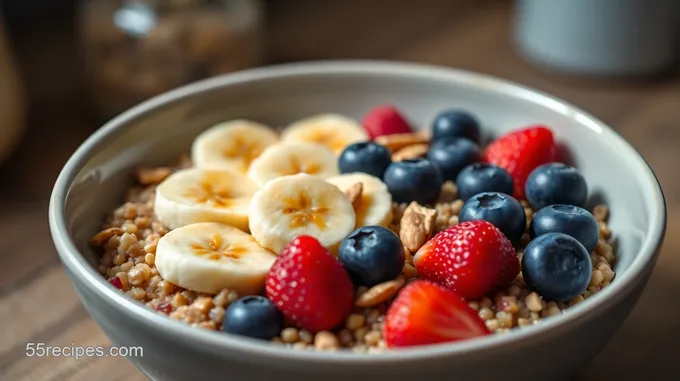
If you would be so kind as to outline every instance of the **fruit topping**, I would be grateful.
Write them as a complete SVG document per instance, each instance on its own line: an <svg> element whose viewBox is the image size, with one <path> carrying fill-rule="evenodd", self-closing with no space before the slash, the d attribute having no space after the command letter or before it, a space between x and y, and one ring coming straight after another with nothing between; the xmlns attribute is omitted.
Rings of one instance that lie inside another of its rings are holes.
<svg viewBox="0 0 680 381"><path fill-rule="evenodd" d="M536 210L552 204L564 204L582 207L586 200L588 192L587 184L584 178L576 168L559 162L554 162L539 166L530 173L525 186L526 198L530 205Z"/></svg>
<svg viewBox="0 0 680 381"><path fill-rule="evenodd" d="M481 152L479 146L469 139L449 136L442 138L433 142L430 147L427 157L433 165L439 169L442 175L443 181L454 181L462 169L469 165L481 160Z"/></svg>
<svg viewBox="0 0 680 381"><path fill-rule="evenodd" d="M362 123L370 138L374 139L380 136L413 132L411 128L406 120L394 106L390 105L381 105L371 110L364 118Z"/></svg>
<svg viewBox="0 0 680 381"><path fill-rule="evenodd" d="M498 192L512 195L513 191L513 180L509 173L504 169L495 165L484 163L474 163L464 168L458 175L455 181L457 188L458 196L464 201L477 194L485 192Z"/></svg>
<svg viewBox="0 0 680 381"><path fill-rule="evenodd" d="M260 245L276 253L281 252L288 243L298 236L305 235L315 237L326 247L334 250L342 239L354 229L356 221L354 207L345 194L337 187L318 177L305 174L298 174L276 178L268 182L254 194L250 206L249 226L251 234Z"/></svg>
<svg viewBox="0 0 680 381"><path fill-rule="evenodd" d="M381 226L367 226L358 229L349 234L341 243L338 250L338 258L357 285L371 287L380 283L394 279L400 274L405 262L405 253L403 244L397 235L390 230Z"/></svg>
<svg viewBox="0 0 680 381"><path fill-rule="evenodd" d="M222 329L225 332L259 339L268 340L279 335L283 327L284 320L282 314L271 301L264 297L259 296L248 296L238 299L226 309Z"/></svg>
<svg viewBox="0 0 680 381"><path fill-rule="evenodd" d="M592 269L592 263L588 251L574 238L562 233L547 233L536 238L527 245L522 260L522 271L525 282L546 299L556 301L568 301L581 294L589 286Z"/></svg>
<svg viewBox="0 0 680 381"><path fill-rule="evenodd" d="M387 346L391 348L433 344L458 341L483 336L490 333L476 311L471 308L466 301L452 291L432 282L419 280L411 283L402 289L389 308L385 318L384 335Z"/></svg>
<svg viewBox="0 0 680 381"><path fill-rule="evenodd" d="M551 233L563 233L573 237L579 241L589 253L593 251L597 244L599 236L599 226L594 216L586 210L577 206L557 204L548 206L541 209L535 214L529 228L529 232L532 239L544 234Z"/></svg>
<svg viewBox="0 0 680 381"><path fill-rule="evenodd" d="M281 135L281 140L285 142L303 142L319 144L324 146L338 156L348 145L353 143L367 140L368 136L358 121L343 115L330 113L314 115L301 119L287 126L283 131Z"/></svg>
<svg viewBox="0 0 680 381"><path fill-rule="evenodd" d="M428 160L424 159L409 159L399 162L395 162L388 166L383 179L394 201L398 203L408 203L415 201L423 205L431 204L435 202L439 196L443 182L441 174L437 168Z"/></svg>
<svg viewBox="0 0 680 381"><path fill-rule="evenodd" d="M485 296L497 288L507 286L516 276L519 272L519 262L511 242L492 223L481 220L460 223L438 233L417 251L413 259L416 268L422 279L434 281L450 288L464 298L473 299Z"/></svg>
<svg viewBox="0 0 680 381"><path fill-rule="evenodd" d="M432 124L432 140L438 140L445 137L457 137L466 138L476 143L480 143L480 128L479 123L476 117L469 113L461 110L453 109L443 111L436 116Z"/></svg>
<svg viewBox="0 0 680 381"><path fill-rule="evenodd" d="M546 127L540 125L513 131L501 136L487 146L484 156L486 162L502 167L512 176L514 184L513 196L518 199L525 199L525 183L530 173L540 165L557 160L557 151L552 132Z"/></svg>
<svg viewBox="0 0 680 381"><path fill-rule="evenodd" d="M391 152L385 147L373 142L359 142L349 146L343 151L338 160L338 165L340 173L344 174L356 172L361 172L369 174L379 178L382 178L385 171L391 162Z"/></svg>
<svg viewBox="0 0 680 381"><path fill-rule="evenodd" d="M300 327L313 332L332 329L342 322L351 312L354 302L354 291L352 281L340 262L314 238L309 236L299 236L284 248L270 269L266 282L266 295L289 320Z"/></svg>
<svg viewBox="0 0 680 381"><path fill-rule="evenodd" d="M515 243L520 240L526 228L526 215L523 207L516 199L506 194L495 192L488 192L475 195L466 201L459 214L459 222L479 220L485 220L495 225L511 242Z"/></svg>

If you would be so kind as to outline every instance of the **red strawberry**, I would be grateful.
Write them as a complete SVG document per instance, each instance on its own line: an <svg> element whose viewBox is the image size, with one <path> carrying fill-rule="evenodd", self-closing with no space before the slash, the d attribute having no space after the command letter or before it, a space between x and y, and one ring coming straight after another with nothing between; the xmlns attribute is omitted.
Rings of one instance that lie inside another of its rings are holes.
<svg viewBox="0 0 680 381"><path fill-rule="evenodd" d="M461 296L467 299L474 299L487 295L496 288L506 286L518 275L520 268L519 261L511 242L492 223L482 220L464 222L449 228L437 234L417 251L412 260L421 278L439 283L450 288Z"/></svg>
<svg viewBox="0 0 680 381"><path fill-rule="evenodd" d="M410 133L412 130L408 123L395 107L390 105L382 105L371 110L365 117L362 123L370 138L374 139L379 136L403 133Z"/></svg>
<svg viewBox="0 0 680 381"><path fill-rule="evenodd" d="M476 312L458 295L452 291L432 282L419 280L411 283L404 288L393 302L387 312L384 328L384 336L388 347L403 347L457 341L486 335L490 333Z"/></svg>
<svg viewBox="0 0 680 381"><path fill-rule="evenodd" d="M524 188L527 177L536 167L549 162L557 161L557 151L552 132L544 126L534 126L511 132L500 137L487 146L484 156L486 162L499 166L507 170L514 180L514 188L513 197L520 199L525 199L525 192Z"/></svg>
<svg viewBox="0 0 680 381"><path fill-rule="evenodd" d="M275 261L268 274L266 281L266 295L279 309L286 318L300 327L313 332L332 329L343 321L351 312L354 302L354 291L352 282L340 262L324 247L315 238L308 236L299 236L287 245Z"/></svg>

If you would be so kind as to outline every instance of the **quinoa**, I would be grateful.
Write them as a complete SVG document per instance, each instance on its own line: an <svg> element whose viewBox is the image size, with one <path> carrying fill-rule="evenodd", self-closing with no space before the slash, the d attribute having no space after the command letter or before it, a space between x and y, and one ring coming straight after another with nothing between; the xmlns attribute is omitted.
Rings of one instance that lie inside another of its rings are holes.
<svg viewBox="0 0 680 381"><path fill-rule="evenodd" d="M227 307L240 296L232 290L224 289L213 295L186 290L163 279L155 266L155 252L158 240L169 231L164 225L155 219L153 212L155 187L173 171L192 165L184 156L177 166L141 169L136 172L136 183L126 193L123 204L110 213L100 231L93 239L93 244L102 248L98 271L125 294L155 310L192 326L213 330L220 330ZM596 205L592 211L599 224L599 242L591 254L593 268L590 284L586 291L569 302L559 303L544 300L526 285L520 273L509 287L477 300L469 301L470 307L477 311L489 330L499 334L533 325L551 316L561 314L565 309L586 299L608 286L615 278L614 267L616 256L610 241L613 235L607 224L609 212L606 205ZM387 349L382 333L385 314L393 295L389 300L370 307L356 307L342 326L333 331L322 331L315 334L288 324L272 342L299 350L314 350L333 351L343 348L362 353L380 352ZM434 226L434 234L458 223L458 215L464 202L457 198L455 184L448 182L443 186L439 200L434 207L438 212ZM412 281L419 277L408 252L400 283ZM393 208L393 220L389 228L399 235L400 222L407 205L394 203ZM516 249L520 260L530 236L526 232ZM522 200L527 218L527 229L534 211ZM365 287L358 287L357 298L367 291Z"/></svg>

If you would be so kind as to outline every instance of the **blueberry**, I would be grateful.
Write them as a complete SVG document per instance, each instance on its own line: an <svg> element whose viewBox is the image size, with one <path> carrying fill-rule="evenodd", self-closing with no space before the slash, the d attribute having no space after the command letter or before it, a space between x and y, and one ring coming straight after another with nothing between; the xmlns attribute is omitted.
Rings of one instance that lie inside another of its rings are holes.
<svg viewBox="0 0 680 381"><path fill-rule="evenodd" d="M356 284L371 287L380 283L394 279L400 274L404 265L405 257L404 247L399 237L389 229L379 226L365 226L354 231L344 238L338 249L338 258L350 275Z"/></svg>
<svg viewBox="0 0 680 381"><path fill-rule="evenodd" d="M222 326L222 330L229 333L260 339L269 340L279 335L283 327L284 318L282 314L271 301L262 296L246 296L237 300L227 308Z"/></svg>
<svg viewBox="0 0 680 381"><path fill-rule="evenodd" d="M458 196L464 201L479 193L486 192L498 192L512 195L513 191L513 180L510 174L504 169L495 165L484 163L475 163L464 168L458 175L455 182L457 186Z"/></svg>
<svg viewBox="0 0 680 381"><path fill-rule="evenodd" d="M562 233L547 233L534 239L526 246L522 260L522 272L525 282L533 289L546 299L560 302L570 300L585 291L589 284L592 271L592 263L588 251L574 238Z"/></svg>
<svg viewBox="0 0 680 381"><path fill-rule="evenodd" d="M433 204L439 196L443 182L440 171L428 160L424 159L410 159L390 164L385 172L383 180L392 196L394 202L401 203L408 203L415 201L422 205Z"/></svg>
<svg viewBox="0 0 680 381"><path fill-rule="evenodd" d="M592 214L585 209L571 205L556 204L548 206L541 209L535 214L530 225L529 232L532 239L543 234L556 232L566 234L576 239L585 247L588 252L592 252L595 248L597 244L599 236L599 227L598 223Z"/></svg>
<svg viewBox="0 0 680 381"><path fill-rule="evenodd" d="M480 148L477 144L467 138L445 137L432 143L429 149L427 158L440 170L444 181L450 180L454 181L461 170L471 164L481 160L481 153Z"/></svg>
<svg viewBox="0 0 680 381"><path fill-rule="evenodd" d="M531 172L526 181L525 190L527 200L532 207L537 210L548 205L557 204L566 204L582 207L585 203L588 191L587 184L584 178L576 168L562 163L555 162L545 164L538 167Z"/></svg>
<svg viewBox="0 0 680 381"><path fill-rule="evenodd" d="M369 174L379 178L382 178L385 171L391 162L391 152L385 147L373 142L359 142L350 145L344 149L338 160L339 170L341 174L356 172L361 172Z"/></svg>
<svg viewBox="0 0 680 381"><path fill-rule="evenodd" d="M526 215L522 206L515 198L506 194L497 192L486 192L475 195L466 201L459 214L459 222L478 220L484 220L493 224L512 242L517 242L521 239L526 227Z"/></svg>
<svg viewBox="0 0 680 381"><path fill-rule="evenodd" d="M462 110L450 109L439 113L435 118L432 124L432 140L438 140L445 137L461 137L469 139L477 143L480 143L480 129L478 120L471 114Z"/></svg>

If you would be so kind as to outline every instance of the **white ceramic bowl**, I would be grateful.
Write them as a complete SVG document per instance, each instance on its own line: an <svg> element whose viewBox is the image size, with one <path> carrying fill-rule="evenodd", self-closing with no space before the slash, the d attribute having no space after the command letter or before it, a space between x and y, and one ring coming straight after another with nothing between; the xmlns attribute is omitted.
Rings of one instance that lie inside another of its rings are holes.
<svg viewBox="0 0 680 381"><path fill-rule="evenodd" d="M552 380L577 372L603 347L633 308L648 279L665 231L665 205L661 189L652 171L635 150L607 126L581 110L549 96L504 81L477 74L435 67L379 62L325 62L276 66L237 73L192 84L155 98L128 111L103 126L80 147L65 166L56 183L50 205L50 225L58 253L86 309L115 345L143 346L143 357L129 359L154 380L274 379L283 380L429 380L442 378L462 380ZM188 149L193 138L202 130L221 120L245 117L278 126L316 112L337 112L359 118L375 105L387 102L396 104L418 125L428 125L435 112L453 106L469 109L481 118L486 132L496 134L533 123L549 125L588 180L592 201L603 198L611 209L610 226L615 236L617 248L616 279L608 288L557 316L516 332L456 343L407 349L384 354L324 353L294 351L241 337L193 328L161 315L128 298L112 287L96 270L96 258L88 243L106 213L121 199L133 166L140 164L161 164Z"/></svg>

